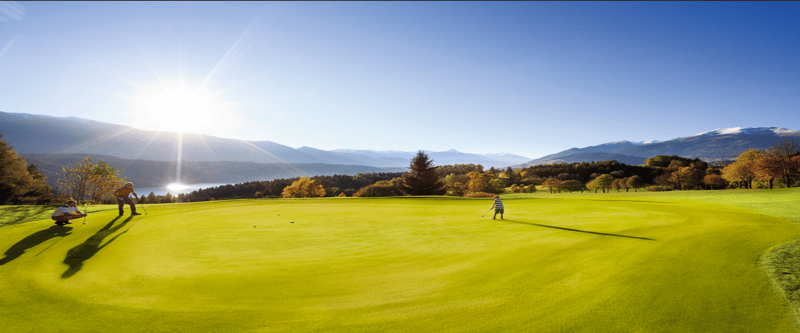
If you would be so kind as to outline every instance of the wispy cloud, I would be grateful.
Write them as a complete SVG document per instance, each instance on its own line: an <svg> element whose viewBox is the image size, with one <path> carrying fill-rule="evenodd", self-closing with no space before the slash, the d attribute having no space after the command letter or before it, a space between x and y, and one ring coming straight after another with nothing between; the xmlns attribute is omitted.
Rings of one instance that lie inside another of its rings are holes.
<svg viewBox="0 0 800 333"><path fill-rule="evenodd" d="M0 51L0 59L1 61L3 57L8 50L9 50L16 40L18 40L20 36L16 36L7 43L6 44Z"/></svg>
<svg viewBox="0 0 800 333"><path fill-rule="evenodd" d="M22 20L25 13L25 8L21 5L15 2L11 1L0 1L0 21Z"/></svg>

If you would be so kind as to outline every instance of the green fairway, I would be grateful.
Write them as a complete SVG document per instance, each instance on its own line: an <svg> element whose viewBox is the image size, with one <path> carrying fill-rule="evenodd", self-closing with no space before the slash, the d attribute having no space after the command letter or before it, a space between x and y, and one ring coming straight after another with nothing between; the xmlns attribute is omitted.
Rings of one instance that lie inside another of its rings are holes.
<svg viewBox="0 0 800 333"><path fill-rule="evenodd" d="M3 332L333 332L527 332L798 332L787 299L777 291L759 262L767 250L800 237L800 227L792 220L800 191L718 191L560 195L544 193L505 196L506 220L482 218L492 200L445 198L246 200L147 206L149 215L118 217L114 209L90 215L87 223L60 228L42 220L0 227L0 294L0 320Z"/></svg>

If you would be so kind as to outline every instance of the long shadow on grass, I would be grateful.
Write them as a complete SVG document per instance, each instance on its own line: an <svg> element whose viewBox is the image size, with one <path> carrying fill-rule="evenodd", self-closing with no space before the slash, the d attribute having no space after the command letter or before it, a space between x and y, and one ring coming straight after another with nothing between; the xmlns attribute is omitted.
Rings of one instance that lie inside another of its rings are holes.
<svg viewBox="0 0 800 333"><path fill-rule="evenodd" d="M55 206L46 206L21 206L7 209L3 211L3 215L8 220L0 221L0 227L4 226L8 226L34 221L42 217L41 215L48 211L53 210Z"/></svg>
<svg viewBox="0 0 800 333"><path fill-rule="evenodd" d="M65 237L71 234L72 229L74 228L61 226L53 226L47 229L39 231L24 238L9 248L5 253L5 257L0 260L0 266L1 266L21 256L27 250L43 243L52 238L59 237Z"/></svg>
<svg viewBox="0 0 800 333"><path fill-rule="evenodd" d="M116 226L112 226L121 218L117 217L114 219L83 243L69 250L64 261L62 261L70 267L62 274L62 278L69 278L78 272L82 267L84 262L93 256L120 236L128 231L127 230L115 236L111 239L101 246L103 240L107 237L123 228L128 223L133 219L129 217Z"/></svg>
<svg viewBox="0 0 800 333"><path fill-rule="evenodd" d="M557 229L568 231L579 232L606 236L610 236L628 238L655 241L655 239L640 237L631 236L615 234L597 232L581 230L561 227L552 226L541 224L525 222L508 220L503 220L503 221L512 223L523 224L542 227Z"/></svg>

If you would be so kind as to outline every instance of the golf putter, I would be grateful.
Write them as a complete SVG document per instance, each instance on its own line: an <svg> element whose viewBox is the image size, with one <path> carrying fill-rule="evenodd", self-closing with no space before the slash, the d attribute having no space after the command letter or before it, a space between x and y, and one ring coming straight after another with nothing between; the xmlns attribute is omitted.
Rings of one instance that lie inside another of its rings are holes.
<svg viewBox="0 0 800 333"><path fill-rule="evenodd" d="M485 213L480 217L485 217L485 215L487 215L493 208L493 207L491 208Z"/></svg>
<svg viewBox="0 0 800 333"><path fill-rule="evenodd" d="M148 215L146 209L145 205L143 204L145 203L141 203L143 209L145 213L145 215Z"/></svg>

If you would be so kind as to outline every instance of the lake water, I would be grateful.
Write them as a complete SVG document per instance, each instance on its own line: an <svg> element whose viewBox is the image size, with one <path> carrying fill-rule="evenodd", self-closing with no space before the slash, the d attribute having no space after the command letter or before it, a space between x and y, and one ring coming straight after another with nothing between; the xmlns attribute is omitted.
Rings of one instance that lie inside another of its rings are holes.
<svg viewBox="0 0 800 333"><path fill-rule="evenodd" d="M167 188L166 186L162 187L150 187L134 188L135 192L140 196L147 196L151 191L156 195L165 195L168 193L175 195L182 193L190 193L195 190L202 189L227 185L227 183L202 183L200 184L181 184L186 187L179 190Z"/></svg>

